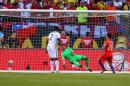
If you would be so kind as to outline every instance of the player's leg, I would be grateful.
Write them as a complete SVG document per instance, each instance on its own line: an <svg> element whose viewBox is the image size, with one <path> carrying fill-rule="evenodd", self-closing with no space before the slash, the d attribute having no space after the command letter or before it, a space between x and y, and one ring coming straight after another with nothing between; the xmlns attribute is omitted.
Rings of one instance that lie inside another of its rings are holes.
<svg viewBox="0 0 130 86"><path fill-rule="evenodd" d="M91 73L92 71L89 64L89 60L87 56L83 56L82 55L81 60L85 60L86 65L86 69L90 71Z"/></svg>
<svg viewBox="0 0 130 86"><path fill-rule="evenodd" d="M50 58L50 61L51 73L54 73L54 58Z"/></svg>
<svg viewBox="0 0 130 86"><path fill-rule="evenodd" d="M54 73L54 60L52 56L52 48L51 47L47 47L47 49L50 59L50 63L51 73Z"/></svg>
<svg viewBox="0 0 130 86"><path fill-rule="evenodd" d="M59 72L59 66L58 55L57 48L53 48L52 51L52 55L54 59L56 68L56 72Z"/></svg>
<svg viewBox="0 0 130 86"><path fill-rule="evenodd" d="M81 68L85 68L85 67L81 65L78 61L74 60L72 63L73 65Z"/></svg>
<svg viewBox="0 0 130 86"><path fill-rule="evenodd" d="M91 70L89 65L89 61L87 57L82 55L76 55L78 54L74 55L74 57L75 61L80 62L78 61L85 60L86 64L86 67L85 67L81 65L79 66L82 67L83 67L88 70L92 72L92 70Z"/></svg>
<svg viewBox="0 0 130 86"><path fill-rule="evenodd" d="M59 63L58 58L55 58L55 59L56 71L58 74L59 70Z"/></svg>
<svg viewBox="0 0 130 86"><path fill-rule="evenodd" d="M83 68L83 66L78 62L80 61L82 56L80 55L75 54L73 57L73 64L76 66Z"/></svg>
<svg viewBox="0 0 130 86"><path fill-rule="evenodd" d="M103 63L105 59L105 55L104 55L98 60L100 61L98 61L102 69L102 73L101 71L102 74L105 70L106 72L106 70Z"/></svg>
<svg viewBox="0 0 130 86"><path fill-rule="evenodd" d="M111 69L113 73L114 75L115 73L115 72L114 68L112 64L112 56L111 56L107 58L107 60Z"/></svg>

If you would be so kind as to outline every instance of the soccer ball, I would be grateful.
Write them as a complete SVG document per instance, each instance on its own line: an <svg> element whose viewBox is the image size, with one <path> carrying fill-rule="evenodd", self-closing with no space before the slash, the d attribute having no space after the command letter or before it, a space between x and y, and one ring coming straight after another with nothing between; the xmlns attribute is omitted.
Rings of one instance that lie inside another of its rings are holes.
<svg viewBox="0 0 130 86"><path fill-rule="evenodd" d="M9 60L8 63L10 65L14 64L13 63L13 60Z"/></svg>
<svg viewBox="0 0 130 86"><path fill-rule="evenodd" d="M12 68L14 61L13 60L9 60L8 62L8 66L7 70L12 70Z"/></svg>

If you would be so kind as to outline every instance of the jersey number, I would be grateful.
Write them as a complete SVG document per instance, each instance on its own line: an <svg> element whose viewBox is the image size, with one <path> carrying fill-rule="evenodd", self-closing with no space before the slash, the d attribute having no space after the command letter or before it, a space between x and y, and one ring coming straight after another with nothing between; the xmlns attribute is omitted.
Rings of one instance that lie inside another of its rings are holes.
<svg viewBox="0 0 130 86"><path fill-rule="evenodd" d="M112 45L110 44L108 48L108 50L112 50Z"/></svg>
<svg viewBox="0 0 130 86"><path fill-rule="evenodd" d="M53 36L53 34L50 35L52 36L48 39L51 40L52 40Z"/></svg>

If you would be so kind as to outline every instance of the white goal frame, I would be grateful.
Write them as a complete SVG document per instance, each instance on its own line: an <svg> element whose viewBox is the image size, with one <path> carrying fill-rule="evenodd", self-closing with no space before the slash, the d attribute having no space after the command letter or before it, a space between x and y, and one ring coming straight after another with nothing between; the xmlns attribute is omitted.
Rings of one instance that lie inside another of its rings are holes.
<svg viewBox="0 0 130 86"><path fill-rule="evenodd" d="M123 13L129 14L130 12L130 11L121 11L117 10L119 11L108 10L110 11L106 10L42 10L38 9L40 10L33 9L35 10L27 9L0 9L0 12L61 12L65 13L63 12L75 13L80 12L78 13L82 12L80 13L87 13L85 12L90 13L96 13L94 12L99 13L114 13L125 14ZM18 73L50 73L49 69L48 71L30 71L16 70L0 70L0 72L4 72L15 73L13 72ZM60 73L99 73L102 71L95 71L91 72L87 71L60 71ZM130 73L130 71L120 71L122 72L116 71L116 73ZM111 71L107 71L104 73L113 73Z"/></svg>

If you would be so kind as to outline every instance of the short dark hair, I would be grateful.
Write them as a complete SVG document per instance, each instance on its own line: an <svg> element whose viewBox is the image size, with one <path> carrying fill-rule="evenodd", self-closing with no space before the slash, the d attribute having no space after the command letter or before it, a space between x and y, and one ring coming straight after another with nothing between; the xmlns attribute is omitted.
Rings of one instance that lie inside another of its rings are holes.
<svg viewBox="0 0 130 86"><path fill-rule="evenodd" d="M58 26L54 26L55 31L56 30L60 28Z"/></svg>
<svg viewBox="0 0 130 86"><path fill-rule="evenodd" d="M86 32L86 36L91 36L90 32Z"/></svg>
<svg viewBox="0 0 130 86"><path fill-rule="evenodd" d="M108 32L107 37L111 39L112 38L112 34L110 32L109 34Z"/></svg>
<svg viewBox="0 0 130 86"><path fill-rule="evenodd" d="M52 28L53 31L58 31L59 29L59 27L57 26L55 26L53 27Z"/></svg>

